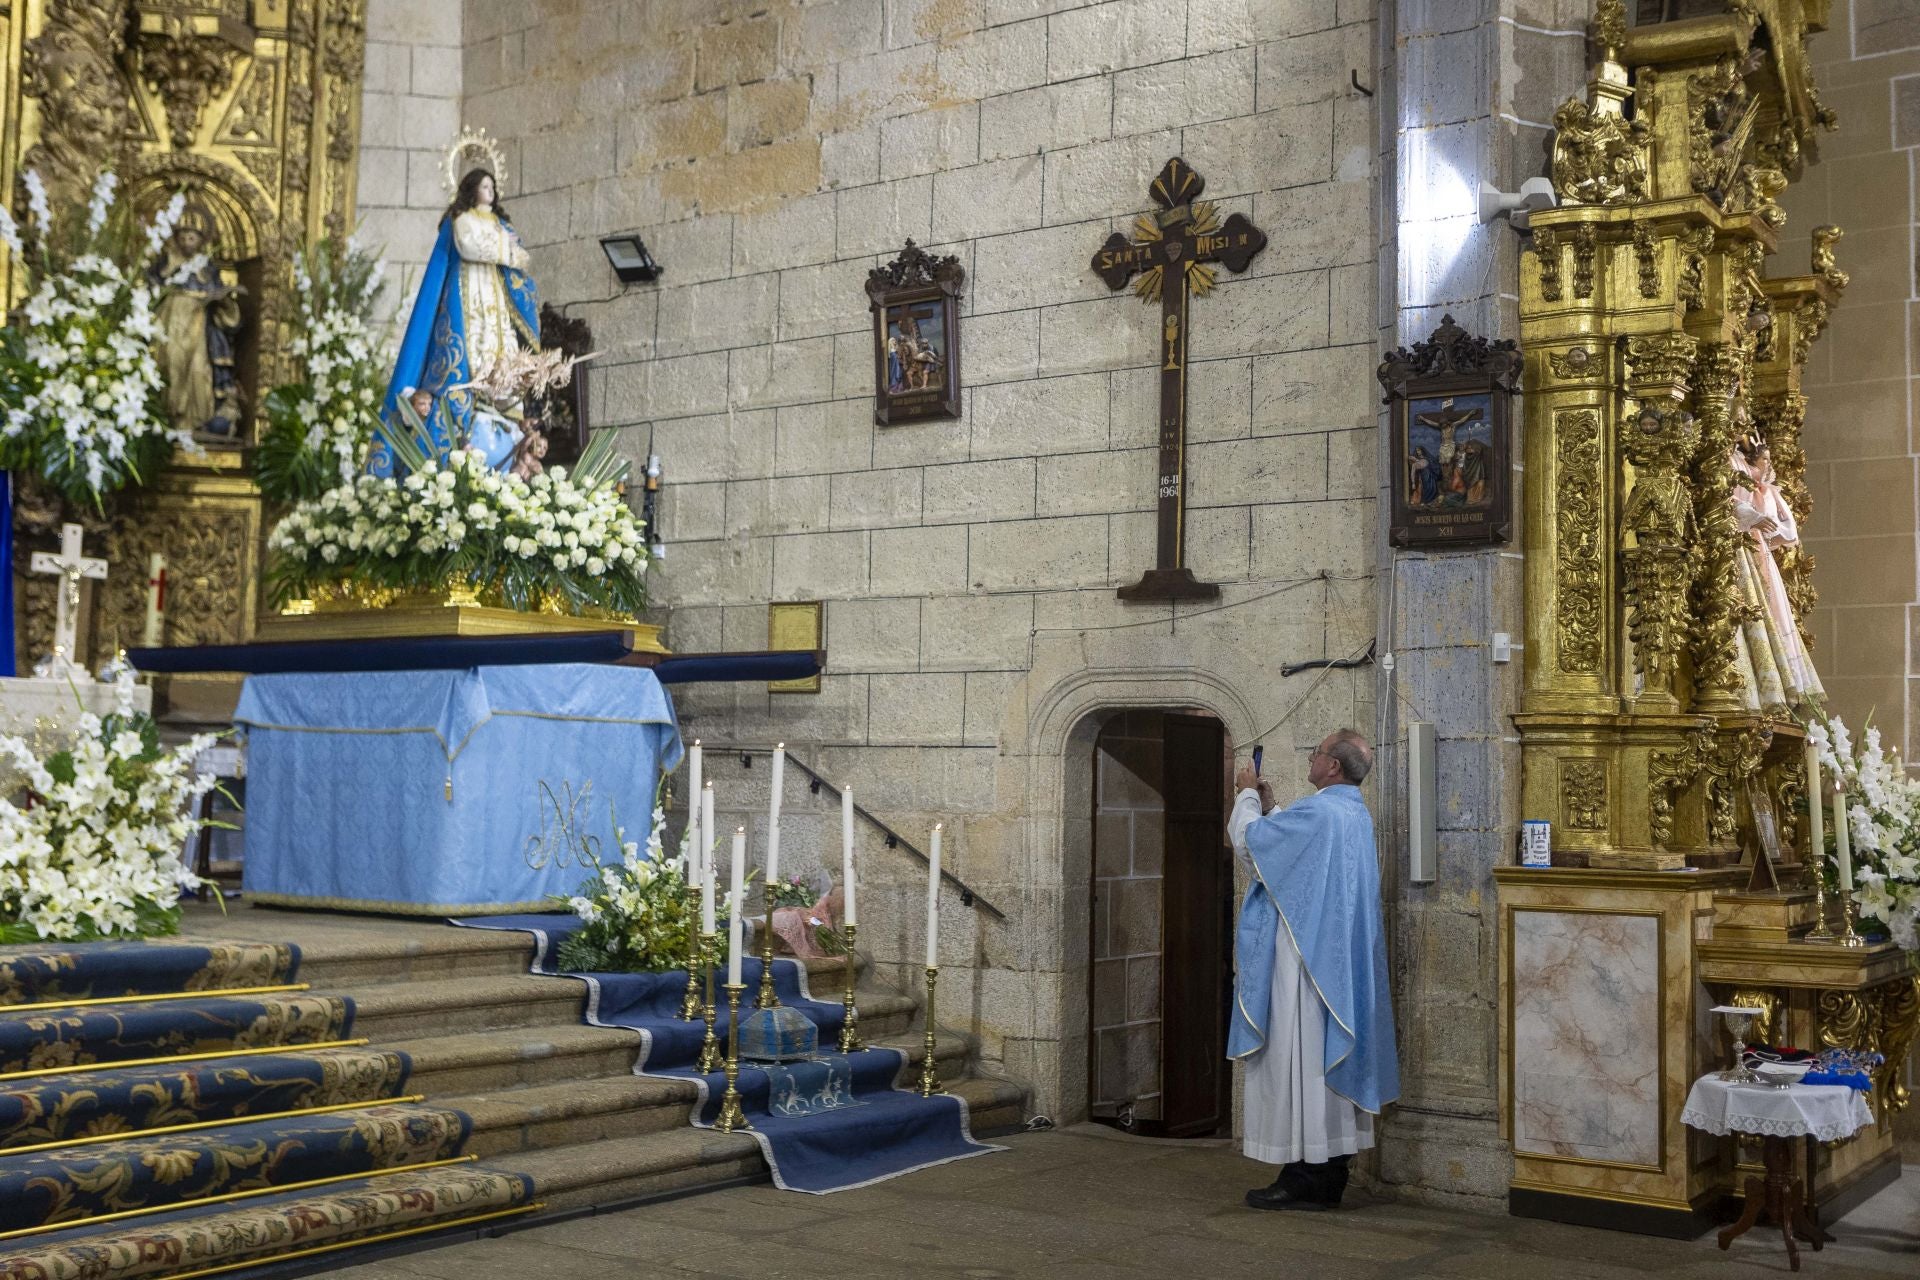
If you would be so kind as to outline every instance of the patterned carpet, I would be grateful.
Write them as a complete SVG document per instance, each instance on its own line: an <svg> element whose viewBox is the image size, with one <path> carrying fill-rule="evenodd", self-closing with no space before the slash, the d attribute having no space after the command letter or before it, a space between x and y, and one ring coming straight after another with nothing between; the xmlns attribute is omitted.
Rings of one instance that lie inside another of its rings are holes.
<svg viewBox="0 0 1920 1280"><path fill-rule="evenodd" d="M529 1201L534 1188L523 1175L456 1163L472 1124L463 1112L401 1101L412 1064L404 1054L355 1046L302 1050L351 1036L354 1009L346 998L316 993L248 989L288 985L300 962L297 948L282 944L114 944L0 949L0 1280L120 1280L214 1267L510 1210Z"/></svg>

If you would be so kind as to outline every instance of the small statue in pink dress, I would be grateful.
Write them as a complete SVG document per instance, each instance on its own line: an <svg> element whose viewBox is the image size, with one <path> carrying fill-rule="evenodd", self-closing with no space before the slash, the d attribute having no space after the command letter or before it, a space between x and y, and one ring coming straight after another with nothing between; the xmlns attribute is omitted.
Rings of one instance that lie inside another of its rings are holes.
<svg viewBox="0 0 1920 1280"><path fill-rule="evenodd" d="M1824 698L1824 690L1802 638L1775 555L1775 550L1799 545L1797 522L1776 482L1769 446L1756 435L1748 437L1733 454L1733 465L1740 478L1733 495L1734 511L1743 535L1742 574L1753 602L1759 606L1761 628L1747 627L1748 641L1756 668L1771 660L1788 704L1801 705ZM1763 670L1760 683L1771 684Z"/></svg>

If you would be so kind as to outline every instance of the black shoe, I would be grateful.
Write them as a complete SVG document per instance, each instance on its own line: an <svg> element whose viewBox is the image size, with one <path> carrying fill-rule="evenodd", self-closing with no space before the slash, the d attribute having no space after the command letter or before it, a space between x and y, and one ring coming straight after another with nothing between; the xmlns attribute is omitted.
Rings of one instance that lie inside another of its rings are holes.
<svg viewBox="0 0 1920 1280"><path fill-rule="evenodd" d="M1349 1180L1349 1167L1350 1156L1337 1156L1324 1164L1311 1167L1310 1172L1317 1180L1318 1197L1326 1208L1338 1208Z"/></svg>
<svg viewBox="0 0 1920 1280"><path fill-rule="evenodd" d="M1285 1167L1274 1183L1267 1187L1246 1192L1245 1202L1249 1208L1265 1210L1294 1210L1317 1211L1328 1207L1319 1196L1319 1187L1314 1173L1301 1163L1296 1162Z"/></svg>

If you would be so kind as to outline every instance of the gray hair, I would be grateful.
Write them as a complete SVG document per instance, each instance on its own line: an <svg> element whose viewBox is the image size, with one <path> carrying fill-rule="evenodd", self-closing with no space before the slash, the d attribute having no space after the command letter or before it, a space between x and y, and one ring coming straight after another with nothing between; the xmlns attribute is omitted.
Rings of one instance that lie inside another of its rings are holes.
<svg viewBox="0 0 1920 1280"><path fill-rule="evenodd" d="M1373 762L1372 751L1364 735L1357 730L1349 728L1341 728L1332 735L1332 743L1325 752L1337 762L1346 781L1356 785L1362 782L1370 771Z"/></svg>

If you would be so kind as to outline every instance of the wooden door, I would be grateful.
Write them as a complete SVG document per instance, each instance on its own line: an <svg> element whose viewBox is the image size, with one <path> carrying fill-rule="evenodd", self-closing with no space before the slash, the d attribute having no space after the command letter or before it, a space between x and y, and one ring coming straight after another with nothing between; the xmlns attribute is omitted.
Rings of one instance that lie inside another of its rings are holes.
<svg viewBox="0 0 1920 1280"><path fill-rule="evenodd" d="M1223 725L1213 718L1168 713L1163 726L1164 872L1162 907L1162 1104L1159 1131L1170 1137L1206 1136L1225 1128L1229 1119L1231 1074L1226 1058L1227 1011L1231 995L1232 855L1226 841L1224 809L1226 789Z"/></svg>

